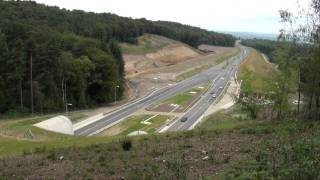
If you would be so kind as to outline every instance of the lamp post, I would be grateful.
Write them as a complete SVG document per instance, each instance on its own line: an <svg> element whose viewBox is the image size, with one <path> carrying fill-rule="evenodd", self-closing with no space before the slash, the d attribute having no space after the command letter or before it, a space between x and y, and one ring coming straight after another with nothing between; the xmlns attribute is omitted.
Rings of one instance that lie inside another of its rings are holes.
<svg viewBox="0 0 320 180"><path fill-rule="evenodd" d="M66 114L68 114L68 106L72 106L72 104L70 103L66 103L66 108L65 106L66 110Z"/></svg>
<svg viewBox="0 0 320 180"><path fill-rule="evenodd" d="M117 99L117 88L121 88L120 87L119 85L116 85L114 89L115 94L115 98L113 99L115 99L114 103L116 103Z"/></svg>

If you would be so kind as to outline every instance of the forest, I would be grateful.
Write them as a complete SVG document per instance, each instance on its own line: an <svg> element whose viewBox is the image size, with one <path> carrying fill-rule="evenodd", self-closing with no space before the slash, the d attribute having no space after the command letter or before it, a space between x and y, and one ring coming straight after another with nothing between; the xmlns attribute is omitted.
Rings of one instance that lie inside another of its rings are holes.
<svg viewBox="0 0 320 180"><path fill-rule="evenodd" d="M259 39L245 39L247 40L242 40L242 42L241 43L246 46L254 48L267 55L269 58L271 62L278 63L274 61L278 60L277 59L276 56L277 52L281 51L289 46L290 46L290 42L287 42L279 40L278 41Z"/></svg>
<svg viewBox="0 0 320 180"><path fill-rule="evenodd" d="M118 42L137 43L136 37L146 33L157 34L183 42L195 47L201 44L208 44L224 46L233 46L235 39L231 36L173 22L157 21L151 21L144 19L135 19L122 17L108 13L95 13L78 10L72 11L44 5L29 1L1 1L0 6L0 113L36 113L57 112L63 110L67 103L71 103L73 109L80 109L97 106L113 102L115 92L121 97L125 89L124 63Z"/></svg>

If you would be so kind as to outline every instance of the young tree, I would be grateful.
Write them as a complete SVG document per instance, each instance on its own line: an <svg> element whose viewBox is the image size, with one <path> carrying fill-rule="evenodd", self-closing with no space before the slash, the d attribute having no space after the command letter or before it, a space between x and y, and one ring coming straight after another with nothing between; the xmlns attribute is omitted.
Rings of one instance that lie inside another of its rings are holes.
<svg viewBox="0 0 320 180"><path fill-rule="evenodd" d="M251 83L252 83L252 78L253 80L252 73L250 72L246 72L243 77L242 84L241 83L242 94L243 94L241 98L239 98L239 102L246 112L249 112L249 114L252 119L256 119L258 116L259 109L260 109L258 104L257 103L257 98Z"/></svg>
<svg viewBox="0 0 320 180"><path fill-rule="evenodd" d="M281 36L287 39L298 43L303 46L309 53L302 59L305 61L299 61L298 67L300 71L299 88L306 98L304 100L306 103L306 114L309 119L320 119L320 58L319 60L320 54L320 0L312 0L310 8L306 11L299 10L299 12L307 12L296 15L287 11L280 11L280 15L283 22L287 25L282 31Z"/></svg>

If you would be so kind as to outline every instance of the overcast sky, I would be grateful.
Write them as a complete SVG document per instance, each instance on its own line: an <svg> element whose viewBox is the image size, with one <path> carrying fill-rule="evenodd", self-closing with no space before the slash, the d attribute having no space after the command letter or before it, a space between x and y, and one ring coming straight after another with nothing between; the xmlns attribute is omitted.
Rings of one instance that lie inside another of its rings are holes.
<svg viewBox="0 0 320 180"><path fill-rule="evenodd" d="M281 26L279 22L279 15L278 11L281 9L288 9L294 10L297 6L297 0L36 0L37 2L49 5L53 5L68 9L78 9L95 12L108 12L123 16L135 18L140 18L144 17L151 20L162 20L173 21L200 27L210 30L221 31L259 32L264 33L278 33ZM311 0L299 0L299 4L307 6Z"/></svg>

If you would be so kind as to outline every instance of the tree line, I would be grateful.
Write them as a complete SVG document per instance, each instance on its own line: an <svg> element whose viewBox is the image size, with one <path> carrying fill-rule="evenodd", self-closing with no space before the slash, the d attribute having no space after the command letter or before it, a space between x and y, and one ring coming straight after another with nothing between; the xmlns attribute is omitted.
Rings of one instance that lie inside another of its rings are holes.
<svg viewBox="0 0 320 180"><path fill-rule="evenodd" d="M276 63L277 58L276 57L278 52L284 49L291 44L289 43L291 42L277 41L272 40L256 39L246 39L241 41L241 43L246 46L254 48L258 50L268 56L269 60L274 63Z"/></svg>
<svg viewBox="0 0 320 180"><path fill-rule="evenodd" d="M273 63L277 63L279 71L273 83L269 84L272 88L271 94L274 101L273 110L276 111L276 119L297 118L316 120L320 120L320 37L320 18L320 0L312 0L308 10L299 10L300 14L295 14L285 10L280 11L281 22L283 23L283 28L280 32L278 41L261 40L257 39L243 41L243 44L255 48L268 55ZM295 95L296 106L292 109L292 100L291 95Z"/></svg>
<svg viewBox="0 0 320 180"><path fill-rule="evenodd" d="M67 102L73 104L73 108L84 108L109 103L115 100L114 94L117 93L120 98L124 90L125 75L121 49L118 42L128 42L135 43L137 37L145 33L151 33L160 35L184 42L194 47L203 43L226 46L232 46L234 42L233 36L208 31L198 28L171 22L165 22L159 21L155 22L144 19L134 19L122 17L113 14L105 13L101 14L76 10L72 11L44 5L29 1L4 1L0 0L0 108L0 113L19 112L50 112L61 111Z"/></svg>

